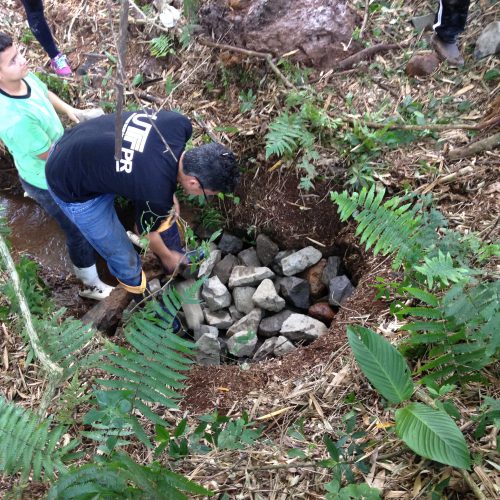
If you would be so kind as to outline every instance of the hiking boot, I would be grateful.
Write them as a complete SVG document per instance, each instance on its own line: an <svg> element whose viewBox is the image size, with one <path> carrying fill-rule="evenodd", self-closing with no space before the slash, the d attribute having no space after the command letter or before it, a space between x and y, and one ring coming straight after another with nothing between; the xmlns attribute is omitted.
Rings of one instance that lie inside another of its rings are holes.
<svg viewBox="0 0 500 500"><path fill-rule="evenodd" d="M435 33L431 39L431 44L440 58L447 61L451 66L464 66L464 59L461 54L459 50L456 42L448 43L439 38Z"/></svg>
<svg viewBox="0 0 500 500"><path fill-rule="evenodd" d="M51 59L51 66L55 73L59 76L69 76L73 73L68 63L65 55L60 52L57 56Z"/></svg>

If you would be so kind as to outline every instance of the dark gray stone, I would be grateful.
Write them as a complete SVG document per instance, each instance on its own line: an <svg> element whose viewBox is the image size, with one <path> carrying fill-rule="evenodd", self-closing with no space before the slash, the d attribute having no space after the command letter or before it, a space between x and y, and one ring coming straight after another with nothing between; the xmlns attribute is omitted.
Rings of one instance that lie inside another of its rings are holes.
<svg viewBox="0 0 500 500"><path fill-rule="evenodd" d="M281 262L285 257L289 256L295 252L292 250L285 250L277 253L271 265L271 268L277 275L282 276L284 275L282 267Z"/></svg>
<svg viewBox="0 0 500 500"><path fill-rule="evenodd" d="M285 320L289 318L289 316L293 314L293 312L289 310L284 310L279 313L265 318L260 322L258 330L258 335L266 338L273 337L278 335Z"/></svg>
<svg viewBox="0 0 500 500"><path fill-rule="evenodd" d="M341 264L341 258L337 256L332 256L328 258L326 266L322 274L322 282L328 287L330 282L334 277L338 276L339 271Z"/></svg>
<svg viewBox="0 0 500 500"><path fill-rule="evenodd" d="M252 247L245 249L238 253L238 258L242 264L248 267L259 267L262 265L257 255L255 248Z"/></svg>
<svg viewBox="0 0 500 500"><path fill-rule="evenodd" d="M258 257L264 266L269 266L273 261L279 251L278 245L272 241L269 237L263 234L259 234L256 239L256 250Z"/></svg>
<svg viewBox="0 0 500 500"><path fill-rule="evenodd" d="M224 232L218 244L218 248L223 252L227 254L232 254L236 255L241 251L243 247L243 243L241 239L229 233Z"/></svg>
<svg viewBox="0 0 500 500"><path fill-rule="evenodd" d="M308 309L310 305L310 291L309 284L306 280L296 277L284 277L279 280L279 293L284 297L287 302L295 307L302 309Z"/></svg>
<svg viewBox="0 0 500 500"><path fill-rule="evenodd" d="M217 276L223 285L227 285L233 268L238 264L238 258L232 254L228 254L221 260L217 263L213 269L212 274L213 276Z"/></svg>
<svg viewBox="0 0 500 500"><path fill-rule="evenodd" d="M207 307L204 312L206 323L211 326L214 326L220 329L226 329L230 327L233 323L231 316L228 311L224 310L216 311L212 312Z"/></svg>
<svg viewBox="0 0 500 500"><path fill-rule="evenodd" d="M355 288L352 284L347 276L343 275L342 276L338 276L332 279L329 284L329 301L330 305L337 306L341 305L350 295L354 292Z"/></svg>

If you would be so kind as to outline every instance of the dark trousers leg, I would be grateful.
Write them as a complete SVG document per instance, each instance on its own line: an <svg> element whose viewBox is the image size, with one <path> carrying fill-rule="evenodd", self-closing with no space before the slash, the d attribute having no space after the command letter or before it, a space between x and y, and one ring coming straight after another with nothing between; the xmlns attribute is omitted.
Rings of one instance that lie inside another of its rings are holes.
<svg viewBox="0 0 500 500"><path fill-rule="evenodd" d="M33 34L38 41L42 46L51 59L57 56L59 52L57 48L53 37L44 15L43 0L21 0L26 12L28 23Z"/></svg>
<svg viewBox="0 0 500 500"><path fill-rule="evenodd" d="M440 39L447 43L454 43L459 34L464 31L467 18L470 0L440 0L439 8L436 14L434 29Z"/></svg>

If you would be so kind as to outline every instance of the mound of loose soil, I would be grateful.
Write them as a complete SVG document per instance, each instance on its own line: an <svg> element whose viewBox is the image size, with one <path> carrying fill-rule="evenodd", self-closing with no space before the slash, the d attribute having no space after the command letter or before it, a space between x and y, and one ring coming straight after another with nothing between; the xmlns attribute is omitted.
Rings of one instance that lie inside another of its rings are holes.
<svg viewBox="0 0 500 500"><path fill-rule="evenodd" d="M360 19L345 0L231 0L217 0L205 6L201 12L201 21L207 32L241 47L278 56L296 51L293 56L295 60L323 68L331 66L333 62L342 59L359 48L358 43L352 43L351 36Z"/></svg>

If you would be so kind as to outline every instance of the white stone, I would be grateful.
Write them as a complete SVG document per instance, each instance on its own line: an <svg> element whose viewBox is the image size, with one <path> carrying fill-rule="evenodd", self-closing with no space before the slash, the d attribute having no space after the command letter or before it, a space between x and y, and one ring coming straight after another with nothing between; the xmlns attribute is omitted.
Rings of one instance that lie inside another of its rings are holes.
<svg viewBox="0 0 500 500"><path fill-rule="evenodd" d="M232 271L229 280L229 288L232 288L240 286L251 286L259 284L263 280L267 278L273 278L274 274L268 267L257 267L235 266Z"/></svg>
<svg viewBox="0 0 500 500"><path fill-rule="evenodd" d="M286 319L281 328L280 334L291 340L298 341L302 340L307 341L312 341L327 333L328 329L325 324L315 319L303 314L293 314L288 318Z"/></svg>
<svg viewBox="0 0 500 500"><path fill-rule="evenodd" d="M204 283L201 294L202 298L205 300L206 304L211 311L216 311L228 307L231 303L231 295L229 291L217 276L213 276Z"/></svg>
<svg viewBox="0 0 500 500"><path fill-rule="evenodd" d="M255 347L257 343L257 334L253 331L248 331L240 331L235 333L232 337L227 340L227 347L230 353L238 357L247 357L252 355L254 351Z"/></svg>
<svg viewBox="0 0 500 500"><path fill-rule="evenodd" d="M258 307L270 311L274 312L278 312L282 310L285 306L285 300L278 295L275 287L273 283L270 279L264 279L260 284L256 290L252 298L253 303Z"/></svg>
<svg viewBox="0 0 500 500"><path fill-rule="evenodd" d="M312 246L308 246L282 259L280 263L283 270L283 274L286 276L292 276L312 266L321 260L322 256L321 252Z"/></svg>
<svg viewBox="0 0 500 500"><path fill-rule="evenodd" d="M227 337L231 337L233 335L237 332L245 331L257 333L259 324L262 318L262 310L258 308L254 309L248 314L235 323L228 329L227 333Z"/></svg>

